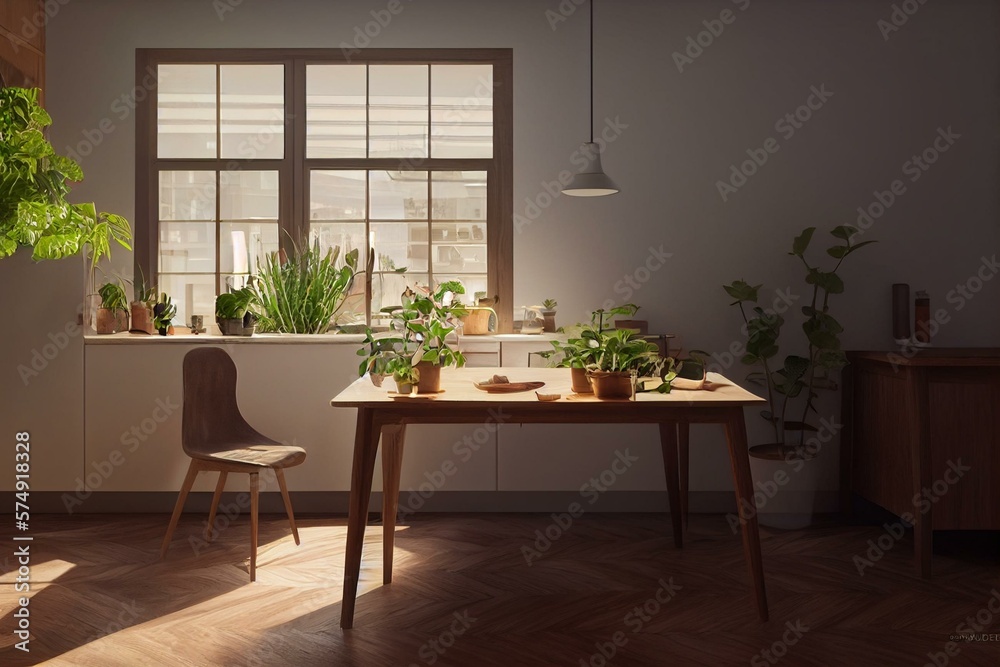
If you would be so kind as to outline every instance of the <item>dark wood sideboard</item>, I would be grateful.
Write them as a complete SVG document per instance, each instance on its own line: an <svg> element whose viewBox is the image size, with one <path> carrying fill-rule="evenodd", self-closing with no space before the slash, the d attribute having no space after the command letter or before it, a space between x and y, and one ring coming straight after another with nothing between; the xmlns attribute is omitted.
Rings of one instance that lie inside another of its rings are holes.
<svg viewBox="0 0 1000 667"><path fill-rule="evenodd" d="M964 348L960 349L925 349L915 352L849 352L843 379L843 429L841 452L841 496L845 511L850 511L853 492L897 515L913 515L916 569L922 578L930 577L933 530L1000 530L1000 348Z"/></svg>

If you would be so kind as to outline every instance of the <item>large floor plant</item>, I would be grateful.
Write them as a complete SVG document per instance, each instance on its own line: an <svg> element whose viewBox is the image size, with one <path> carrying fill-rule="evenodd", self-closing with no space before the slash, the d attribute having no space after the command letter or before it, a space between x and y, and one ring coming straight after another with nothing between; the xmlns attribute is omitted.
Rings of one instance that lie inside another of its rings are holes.
<svg viewBox="0 0 1000 667"><path fill-rule="evenodd" d="M805 318L802 328L805 338L806 355L788 354L778 365L779 340L785 320L780 314L759 306L759 291L762 285L751 285L741 279L723 287L734 300L731 305L738 307L744 321L747 338L742 363L759 368L745 379L766 389L769 409L761 413L774 430L773 454L782 458L810 458L812 454L804 447L805 433L818 431L817 427L809 422L810 413L818 413L814 403L821 380L826 372L841 369L847 362L839 340L844 327L831 315L831 297L844 293L845 285L838 272L844 260L858 250L875 241L853 242L858 230L848 226L837 226L830 233L837 240L825 253L836 261L832 268L825 269L811 263L805 255L816 230L811 226L795 238L789 255L797 258L805 268L805 282L811 290L811 298L801 311ZM799 419L789 417L795 402L799 403ZM786 437L789 432L796 433L799 437Z"/></svg>
<svg viewBox="0 0 1000 667"><path fill-rule="evenodd" d="M318 241L303 251L296 250L286 258L282 252L269 253L259 268L256 283L260 311L258 329L266 332L312 334L326 334L352 285L357 271L358 251L354 250L344 255L342 266L338 266L339 246L322 253Z"/></svg>

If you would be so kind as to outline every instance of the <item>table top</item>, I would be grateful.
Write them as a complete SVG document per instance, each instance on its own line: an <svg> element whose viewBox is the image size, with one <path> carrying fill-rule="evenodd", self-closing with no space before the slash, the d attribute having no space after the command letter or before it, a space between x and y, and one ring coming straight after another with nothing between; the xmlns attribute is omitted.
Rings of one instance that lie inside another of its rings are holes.
<svg viewBox="0 0 1000 667"><path fill-rule="evenodd" d="M596 399L592 394L575 394L571 389L570 369L566 368L512 368L444 368L441 373L441 393L429 395L403 396L394 395L395 385L391 378L386 378L381 388L374 386L368 376L360 377L330 402L335 407L381 407L426 406L433 410L435 405L443 407L487 407L491 405L516 405L524 407L531 403L542 409L549 406L567 407L575 404L590 410L614 410L624 403L660 408L672 405L691 407L703 406L722 407L763 404L765 400L736 385L721 375L709 372L705 390L684 390L674 389L668 394L646 392L638 394L635 402ZM495 374L504 375L512 382L540 381L546 383L537 391L548 394L562 394L558 401L542 402L536 396L535 391L511 393L490 393L476 388L473 383L485 381Z"/></svg>

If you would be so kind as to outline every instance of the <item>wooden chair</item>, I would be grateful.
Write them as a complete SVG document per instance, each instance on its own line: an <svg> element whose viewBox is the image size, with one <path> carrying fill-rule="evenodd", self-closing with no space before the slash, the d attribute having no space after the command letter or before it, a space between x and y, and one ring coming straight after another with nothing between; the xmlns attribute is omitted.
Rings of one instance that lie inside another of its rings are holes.
<svg viewBox="0 0 1000 667"><path fill-rule="evenodd" d="M188 494L199 471L218 471L219 475L211 506L208 523L208 540L213 539L213 525L218 505L229 473L249 473L251 501L251 553L249 571L251 582L255 581L255 575L258 535L258 506L259 472L269 468L275 472L296 545L300 542L282 469L302 464L307 453L301 447L283 445L260 434L248 424L239 411L236 395L237 369L230 356L221 348L197 348L186 354L183 363L182 445L191 462L171 518L161 549L160 558L165 557Z"/></svg>

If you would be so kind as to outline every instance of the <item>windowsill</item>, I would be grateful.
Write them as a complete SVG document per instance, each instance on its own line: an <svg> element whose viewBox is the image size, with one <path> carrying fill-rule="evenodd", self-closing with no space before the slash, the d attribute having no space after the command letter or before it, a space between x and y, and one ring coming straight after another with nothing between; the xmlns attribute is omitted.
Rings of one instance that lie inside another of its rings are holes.
<svg viewBox="0 0 1000 667"><path fill-rule="evenodd" d="M345 334L341 333L312 335L304 334L255 334L249 337L239 336L225 336L214 334L202 334L196 335L185 333L166 336L124 333L104 335L85 335L84 340L86 345L113 345L212 344L344 344L359 345L366 337L362 334ZM488 334L461 336L464 341L485 341L510 342L551 341L560 339L560 335L554 334Z"/></svg>

